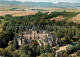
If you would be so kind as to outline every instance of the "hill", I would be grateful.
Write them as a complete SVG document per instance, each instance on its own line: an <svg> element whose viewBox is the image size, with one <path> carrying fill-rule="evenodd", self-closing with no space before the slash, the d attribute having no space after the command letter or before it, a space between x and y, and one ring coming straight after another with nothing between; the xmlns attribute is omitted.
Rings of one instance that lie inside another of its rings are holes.
<svg viewBox="0 0 80 57"><path fill-rule="evenodd" d="M54 7L67 8L72 8L76 7L74 8L78 7L76 8L80 7L80 3L74 3L64 2L60 2L56 4L55 3L47 2L32 2L28 1L24 2L16 1L0 1L0 5L15 5L20 6L33 7Z"/></svg>
<svg viewBox="0 0 80 57"><path fill-rule="evenodd" d="M80 14L76 15L76 16L69 19L68 21L72 21L76 23L79 23L80 25Z"/></svg>
<svg viewBox="0 0 80 57"><path fill-rule="evenodd" d="M0 5L14 5L21 6L34 7L52 7L54 4L50 2L28 2L30 1L25 2L15 1L0 1Z"/></svg>

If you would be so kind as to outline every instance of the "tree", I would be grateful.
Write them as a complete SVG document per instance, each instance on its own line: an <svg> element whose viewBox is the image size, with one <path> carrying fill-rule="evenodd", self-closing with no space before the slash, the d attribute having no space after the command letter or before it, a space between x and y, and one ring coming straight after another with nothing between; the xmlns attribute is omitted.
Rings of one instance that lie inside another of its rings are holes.
<svg viewBox="0 0 80 57"><path fill-rule="evenodd" d="M1 47L4 48L7 46L8 46L8 42L12 40L13 40L14 36L14 33L11 31L6 31L6 33L0 35L0 49Z"/></svg>
<svg viewBox="0 0 80 57"><path fill-rule="evenodd" d="M51 45L47 44L46 51L48 54L50 51L50 46Z"/></svg>
<svg viewBox="0 0 80 57"><path fill-rule="evenodd" d="M80 28L80 24L77 24L77 28Z"/></svg>
<svg viewBox="0 0 80 57"><path fill-rule="evenodd" d="M73 33L74 37L76 35L76 31L74 29Z"/></svg>
<svg viewBox="0 0 80 57"><path fill-rule="evenodd" d="M80 45L80 40L79 38L77 45L78 44L79 47Z"/></svg>
<svg viewBox="0 0 80 57"><path fill-rule="evenodd" d="M8 21L12 16L13 15L6 14L5 16L5 20Z"/></svg>
<svg viewBox="0 0 80 57"><path fill-rule="evenodd" d="M73 37L72 31L68 33L67 36L68 38L72 39Z"/></svg>
<svg viewBox="0 0 80 57"><path fill-rule="evenodd" d="M58 51L57 57L68 57L68 55L66 51L60 51L59 53Z"/></svg>
<svg viewBox="0 0 80 57"><path fill-rule="evenodd" d="M38 42L35 40L34 40L30 43L30 47L32 56L34 56L34 57L38 54L40 53L39 48L40 48Z"/></svg>
<svg viewBox="0 0 80 57"><path fill-rule="evenodd" d="M41 54L44 53L44 45L42 44L40 48L40 52Z"/></svg>
<svg viewBox="0 0 80 57"><path fill-rule="evenodd" d="M60 38L64 36L64 32L62 31L58 31L57 34L58 38Z"/></svg>
<svg viewBox="0 0 80 57"><path fill-rule="evenodd" d="M15 50L13 53L13 57L20 57L19 52L19 50Z"/></svg>
<svg viewBox="0 0 80 57"><path fill-rule="evenodd" d="M71 55L67 56L70 57L74 57Z"/></svg>
<svg viewBox="0 0 80 57"><path fill-rule="evenodd" d="M23 54L21 54L20 57L29 57L29 55Z"/></svg>
<svg viewBox="0 0 80 57"><path fill-rule="evenodd" d="M53 54L54 53L48 53L48 57L54 57Z"/></svg>
<svg viewBox="0 0 80 57"><path fill-rule="evenodd" d="M27 44L27 39L24 39L24 44Z"/></svg>
<svg viewBox="0 0 80 57"><path fill-rule="evenodd" d="M67 24L72 27L72 26L76 24L72 21Z"/></svg>
<svg viewBox="0 0 80 57"><path fill-rule="evenodd" d="M12 57L13 55L13 51L16 50L12 47L6 47L3 51L3 56Z"/></svg>
<svg viewBox="0 0 80 57"><path fill-rule="evenodd" d="M13 47L16 49L19 47L17 38L14 37L13 43Z"/></svg>
<svg viewBox="0 0 80 57"><path fill-rule="evenodd" d="M3 30L4 31L5 31L8 24L6 23L5 23L2 28Z"/></svg>
<svg viewBox="0 0 80 57"><path fill-rule="evenodd" d="M80 33L78 36L80 40Z"/></svg>
<svg viewBox="0 0 80 57"><path fill-rule="evenodd" d="M19 25L17 25L16 28L15 32L18 33L19 31Z"/></svg>
<svg viewBox="0 0 80 57"><path fill-rule="evenodd" d="M0 19L0 23L1 25L1 21Z"/></svg>
<svg viewBox="0 0 80 57"><path fill-rule="evenodd" d="M54 37L53 36L52 46L56 46L57 44L56 38L57 39L58 38Z"/></svg>
<svg viewBox="0 0 80 57"><path fill-rule="evenodd" d="M3 48L0 48L0 56L2 56Z"/></svg>
<svg viewBox="0 0 80 57"><path fill-rule="evenodd" d="M13 47L13 41L9 41L8 44L9 47Z"/></svg>
<svg viewBox="0 0 80 57"><path fill-rule="evenodd" d="M0 19L4 19L4 17L2 16L0 16Z"/></svg>
<svg viewBox="0 0 80 57"><path fill-rule="evenodd" d="M37 46L38 45L34 44L31 46L32 56L34 56L35 57L37 52Z"/></svg>
<svg viewBox="0 0 80 57"><path fill-rule="evenodd" d="M65 22L67 21L59 21L55 23L55 25L62 26L67 23Z"/></svg>
<svg viewBox="0 0 80 57"><path fill-rule="evenodd" d="M28 54L29 46L28 45L24 45L24 46L20 48L20 54L24 54L27 55Z"/></svg>
<svg viewBox="0 0 80 57"><path fill-rule="evenodd" d="M56 50L54 48L52 52L53 57L55 57L56 53Z"/></svg>
<svg viewBox="0 0 80 57"><path fill-rule="evenodd" d="M77 56L80 56L80 49L77 53Z"/></svg>
<svg viewBox="0 0 80 57"><path fill-rule="evenodd" d="M45 53L44 53L39 56L40 57L47 57Z"/></svg>

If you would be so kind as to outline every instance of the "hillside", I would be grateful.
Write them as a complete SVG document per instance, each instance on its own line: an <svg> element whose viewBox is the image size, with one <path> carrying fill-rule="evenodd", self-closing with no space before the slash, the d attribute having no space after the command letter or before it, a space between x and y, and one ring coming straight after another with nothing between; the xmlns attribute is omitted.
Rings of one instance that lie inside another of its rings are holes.
<svg viewBox="0 0 80 57"><path fill-rule="evenodd" d="M53 7L54 4L49 2L38 2L40 3L34 2L26 2L14 1L0 1L0 5L15 5L20 6L33 7Z"/></svg>
<svg viewBox="0 0 80 57"><path fill-rule="evenodd" d="M72 21L76 23L80 23L80 14L76 15L76 16L69 19L69 21Z"/></svg>
<svg viewBox="0 0 80 57"><path fill-rule="evenodd" d="M56 4L55 5L55 1L54 3L48 2L28 2L30 1L25 2L15 1L0 1L0 5L15 5L20 6L33 7L46 7L44 8L48 7L51 8L49 7L54 7L67 8L77 8L75 7L79 8L80 7L80 3L74 3L64 2L60 2Z"/></svg>

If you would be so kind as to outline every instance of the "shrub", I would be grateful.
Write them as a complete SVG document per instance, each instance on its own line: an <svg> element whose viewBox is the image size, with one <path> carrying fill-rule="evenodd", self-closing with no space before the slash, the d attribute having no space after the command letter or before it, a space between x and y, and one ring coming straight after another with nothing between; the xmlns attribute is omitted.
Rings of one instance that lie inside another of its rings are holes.
<svg viewBox="0 0 80 57"><path fill-rule="evenodd" d="M80 49L77 53L77 56L80 56Z"/></svg>

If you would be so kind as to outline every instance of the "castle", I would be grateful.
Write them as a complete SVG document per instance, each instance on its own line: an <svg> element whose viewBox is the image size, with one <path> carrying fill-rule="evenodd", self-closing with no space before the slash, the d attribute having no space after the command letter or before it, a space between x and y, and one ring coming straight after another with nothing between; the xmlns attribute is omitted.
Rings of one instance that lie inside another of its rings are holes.
<svg viewBox="0 0 80 57"><path fill-rule="evenodd" d="M41 39L43 42L43 44L49 43L52 44L53 37L52 36L48 31L44 31L32 30L25 30L27 31L23 31L19 33L19 37L23 37L23 39L22 40L20 39L19 38L18 42L20 46L24 43L22 41L24 41L24 39L27 39L28 42L31 42L31 40L37 40L39 42Z"/></svg>
<svg viewBox="0 0 80 57"><path fill-rule="evenodd" d="M21 33L19 33L19 36L23 36L24 39L28 39L37 40L42 40L48 37L49 35L49 33L45 31L41 31L33 30L31 31L25 31Z"/></svg>

